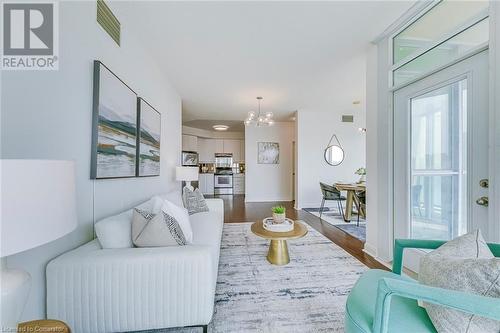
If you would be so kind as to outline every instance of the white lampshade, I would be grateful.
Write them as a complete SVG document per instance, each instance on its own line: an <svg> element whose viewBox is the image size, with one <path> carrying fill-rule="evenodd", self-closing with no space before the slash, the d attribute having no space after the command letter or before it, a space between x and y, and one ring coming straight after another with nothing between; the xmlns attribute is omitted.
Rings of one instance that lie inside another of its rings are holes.
<svg viewBox="0 0 500 333"><path fill-rule="evenodd" d="M0 256L4 257L37 247L55 240L73 231L77 227L75 180L75 169L74 162L70 161L44 160L16 160L2 159L0 164L1 176L1 249Z"/></svg>
<svg viewBox="0 0 500 333"><path fill-rule="evenodd" d="M199 167L176 167L176 180L179 181L194 181L198 180Z"/></svg>

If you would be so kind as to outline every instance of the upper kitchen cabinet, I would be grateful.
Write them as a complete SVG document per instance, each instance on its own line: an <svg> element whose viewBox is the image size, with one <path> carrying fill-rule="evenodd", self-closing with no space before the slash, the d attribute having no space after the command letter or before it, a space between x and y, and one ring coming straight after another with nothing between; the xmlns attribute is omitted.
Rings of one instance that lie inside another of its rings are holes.
<svg viewBox="0 0 500 333"><path fill-rule="evenodd" d="M212 139L198 138L198 145L199 161L203 163L214 163L215 161L216 145L216 140Z"/></svg>
<svg viewBox="0 0 500 333"><path fill-rule="evenodd" d="M215 153L225 153L224 148L224 140L222 139L213 139L215 143Z"/></svg>
<svg viewBox="0 0 500 333"><path fill-rule="evenodd" d="M245 158L244 147L244 140L234 139L216 139L195 137L197 147L193 147L192 136L188 135L183 135L183 150L194 151L198 152L199 156L199 163L215 163L215 153L233 153L233 162L244 162Z"/></svg>
<svg viewBox="0 0 500 333"><path fill-rule="evenodd" d="M198 138L197 136L189 135L182 135L182 150L185 151L189 151L198 152Z"/></svg>
<svg viewBox="0 0 500 333"><path fill-rule="evenodd" d="M223 146L224 151L222 152L227 153L232 153L233 155L233 161L238 162L242 161L241 160L241 140L237 140L225 139L223 142L224 148Z"/></svg>

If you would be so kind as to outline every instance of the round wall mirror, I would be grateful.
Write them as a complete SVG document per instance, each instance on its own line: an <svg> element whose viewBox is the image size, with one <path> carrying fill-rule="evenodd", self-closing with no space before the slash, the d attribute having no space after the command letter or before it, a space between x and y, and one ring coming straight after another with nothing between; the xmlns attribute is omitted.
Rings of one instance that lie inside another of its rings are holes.
<svg viewBox="0 0 500 333"><path fill-rule="evenodd" d="M334 166L340 165L343 162L344 158L344 151L340 146L336 145L331 145L326 148L324 152L324 156L325 160L329 165Z"/></svg>

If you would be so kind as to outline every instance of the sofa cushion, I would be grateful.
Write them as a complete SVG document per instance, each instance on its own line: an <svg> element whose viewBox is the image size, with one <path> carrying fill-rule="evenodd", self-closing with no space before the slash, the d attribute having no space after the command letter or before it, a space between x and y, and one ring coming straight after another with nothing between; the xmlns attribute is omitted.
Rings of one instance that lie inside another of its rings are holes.
<svg viewBox="0 0 500 333"><path fill-rule="evenodd" d="M184 206L188 210L189 216L196 213L205 212L209 211L209 209L202 193L198 188L193 191L185 186L183 192L183 198Z"/></svg>
<svg viewBox="0 0 500 333"><path fill-rule="evenodd" d="M95 231L100 244L104 249L121 248L129 248L133 247L131 232L131 228L132 210L128 210L120 214L108 217L99 221L95 224Z"/></svg>
<svg viewBox="0 0 500 333"><path fill-rule="evenodd" d="M373 326L377 295L378 283L380 279L385 278L399 279L416 283L416 282L408 278L387 271L375 269L372 269L362 274L349 294L346 306L346 319L348 332L373 332ZM436 332L425 310L417 305L418 301L393 295L392 299L388 332L417 332L421 333L430 332Z"/></svg>
<svg viewBox="0 0 500 333"><path fill-rule="evenodd" d="M164 200L168 200L169 201L180 207L184 207L184 206L182 198L182 193L179 191L172 191L165 194L160 195L159 197Z"/></svg>
<svg viewBox="0 0 500 333"><path fill-rule="evenodd" d="M184 207L175 204L165 199L161 209L164 214L166 214L166 218L168 219L170 224L178 224L181 230L176 231L180 238L183 238L183 242L188 244L192 243L193 239L193 233L188 212ZM168 218L169 217L173 218L173 220Z"/></svg>
<svg viewBox="0 0 500 333"><path fill-rule="evenodd" d="M190 216L191 225L193 229L193 245L205 245L210 247L211 257L215 259L212 261L215 280L217 277L218 265L220 252L223 224L223 219L220 213L215 211L210 211L208 212L203 212L194 214Z"/></svg>
<svg viewBox="0 0 500 333"><path fill-rule="evenodd" d="M137 247L153 247L170 246L185 245L185 239L177 236L178 232L175 228L179 228L178 224L172 226L171 223L163 213L157 214L150 213L136 208L133 210L132 229L132 242Z"/></svg>
<svg viewBox="0 0 500 333"><path fill-rule="evenodd" d="M423 256L420 263L419 281L423 284L435 287L454 290L491 297L500 298L500 258L495 258L483 238L479 230L471 232L446 243L437 249ZM428 303L423 303L433 323L439 332L473 332L496 333L500 332L500 321L480 317L439 305Z"/></svg>
<svg viewBox="0 0 500 333"><path fill-rule="evenodd" d="M102 248L106 249L117 248L129 248L133 247L131 229L133 211L130 209L125 212L102 219L95 224L95 229L97 237ZM147 201L146 201L135 207L139 209L151 212L158 213L164 200L168 198L176 204L180 203L182 208L182 198L179 191L174 191L158 196L156 196Z"/></svg>

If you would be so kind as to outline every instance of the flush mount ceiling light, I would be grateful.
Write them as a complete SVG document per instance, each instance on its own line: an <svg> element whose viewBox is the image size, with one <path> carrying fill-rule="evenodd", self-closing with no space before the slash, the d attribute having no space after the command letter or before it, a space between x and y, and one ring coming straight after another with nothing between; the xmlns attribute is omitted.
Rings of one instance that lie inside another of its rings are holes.
<svg viewBox="0 0 500 333"><path fill-rule="evenodd" d="M213 129L217 131L224 131L228 130L229 126L225 125L213 125Z"/></svg>
<svg viewBox="0 0 500 333"><path fill-rule="evenodd" d="M259 96L255 98L258 100L258 112L250 111L245 121L244 122L246 126L272 126L274 123L273 117L273 113L271 112L266 112L265 114L261 114L261 102L264 98Z"/></svg>

